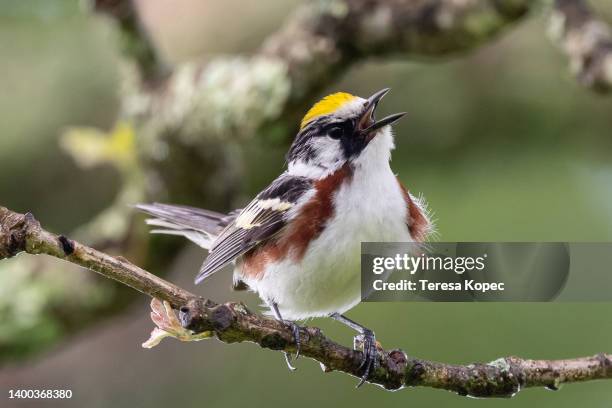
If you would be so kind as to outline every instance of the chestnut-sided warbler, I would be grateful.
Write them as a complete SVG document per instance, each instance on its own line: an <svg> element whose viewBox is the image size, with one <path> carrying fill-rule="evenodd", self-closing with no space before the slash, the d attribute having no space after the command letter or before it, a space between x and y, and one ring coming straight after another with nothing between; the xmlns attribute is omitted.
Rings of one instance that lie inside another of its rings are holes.
<svg viewBox="0 0 612 408"><path fill-rule="evenodd" d="M287 154L287 169L243 209L224 214L190 207L160 204L144 204L137 207L154 217L146 221L157 228L152 232L181 235L210 251L196 279L196 284L201 282L230 263L234 264L234 283L247 285L265 301L274 316L292 327L299 356L299 328L293 321L309 318L327 316L344 323L359 332L363 343L362 384L378 363L374 332L342 315L361 301L360 243L369 241L408 242L423 241L433 228L422 198L417 199L404 187L390 168L390 154L395 145L390 125L402 117L404 113L393 114L377 121L373 114L379 102L389 90L384 89L365 99L346 93L334 93L317 102L303 118L300 129ZM287 362L292 369L290 356L286 354Z"/></svg>

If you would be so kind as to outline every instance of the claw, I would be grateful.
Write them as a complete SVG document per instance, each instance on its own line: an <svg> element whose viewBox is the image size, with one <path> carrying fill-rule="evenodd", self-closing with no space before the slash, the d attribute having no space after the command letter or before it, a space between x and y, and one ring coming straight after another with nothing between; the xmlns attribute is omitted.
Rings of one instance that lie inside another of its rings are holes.
<svg viewBox="0 0 612 408"><path fill-rule="evenodd" d="M298 369L297 368L293 366L292 361L291 355L289 352L283 351L286 363L290 371L294 371Z"/></svg>
<svg viewBox="0 0 612 408"><path fill-rule="evenodd" d="M298 359L300 355L301 351L301 345L300 328L298 325L293 322L288 322L291 327L293 334L295 344L296 348L296 353L294 359L294 361Z"/></svg>
<svg viewBox="0 0 612 408"><path fill-rule="evenodd" d="M291 371L295 371L296 367L293 366L292 362L297 360L299 358L301 350L300 331L300 327L292 321L284 320L283 319L283 323L287 324L291 329L293 334L294 340L296 347L296 353L294 359L289 352L284 352L285 359L288 367Z"/></svg>
<svg viewBox="0 0 612 408"><path fill-rule="evenodd" d="M354 337L354 348L357 350L360 343L361 345L363 355L359 370L363 369L363 373L359 382L356 387L357 388L361 387L366 382L369 377L371 372L376 370L379 365L378 358L377 345L375 335L371 330L365 329L363 334Z"/></svg>

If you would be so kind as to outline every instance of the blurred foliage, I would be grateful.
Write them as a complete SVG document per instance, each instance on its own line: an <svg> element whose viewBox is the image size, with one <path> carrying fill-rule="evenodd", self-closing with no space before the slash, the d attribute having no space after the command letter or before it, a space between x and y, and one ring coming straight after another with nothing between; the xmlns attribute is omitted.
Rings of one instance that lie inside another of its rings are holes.
<svg viewBox="0 0 612 408"><path fill-rule="evenodd" d="M103 164L109 164L114 166L119 170L128 171L137 166L137 159L135 147L135 142L134 129L130 124L123 122L119 122L111 132L107 134L95 128L69 128L63 135L60 141L61 146L73 159L82 168L89 168L99 166Z"/></svg>
<svg viewBox="0 0 612 408"><path fill-rule="evenodd" d="M115 198L114 202L97 215L94 219L78 228L74 236L79 240L87 242L114 242L119 237L127 236L131 221L132 205L144 199L144 181L143 170L139 165L135 143L136 139L133 126L126 122L118 122L110 132L106 133L94 128L70 128L66 130L60 139L60 146L78 164L81 169L95 168L104 165L112 166L119 174L121 182L121 187Z"/></svg>
<svg viewBox="0 0 612 408"><path fill-rule="evenodd" d="M406 110L410 114L397 126L393 168L414 193L423 193L435 214L441 240L508 240L595 241L612 239L612 98L599 97L580 87L568 73L566 61L545 37L545 17L536 15L501 38L468 55L441 61L368 61L357 65L324 92L343 90L364 96L388 85L393 89L380 106L380 115ZM70 231L113 204L115 209L141 198L141 190L122 190L120 181L144 176L132 170L130 125L116 124L118 77L117 39L102 19L85 16L74 1L4 1L0 2L0 142L0 203L20 211L32 210L45 225L58 232ZM499 406L503 405L552 407L607 406L612 395L610 385L602 382L567 386L558 394L542 390L525 391L512 401L476 401L425 388L390 394L369 386L355 392L353 379L339 374L324 375L310 360L299 361L299 371L288 375L280 355L247 345L228 346L209 341L188 345L169 342L149 353L138 348L151 329L144 298L132 314L100 330L87 333L67 349L22 368L10 367L0 371L0 385L14 388L26 384L54 384L75 390L74 406L163 406L180 402L182 406L235 406L247 400L250 406L290 405L297 408L318 405L392 406L407 405ZM349 316L374 328L385 347L401 346L419 357L455 362L486 361L511 354L534 358L563 358L610 350L612 327L608 324L611 304L388 304L361 304ZM266 34L275 30L295 2L269 0L256 2L183 0L179 1L143 0L137 2L166 59L173 63L216 53L245 52L258 46ZM93 307L110 293L89 287L82 273L55 262L58 270L36 269L33 260L23 257L0 264L0 354L16 356L62 335L64 328L37 312L65 301L66 290ZM248 170L235 205L240 206L280 173L290 134L281 143L276 136L244 141L246 154L236 158ZM230 276L221 274L204 287L193 289L190 282L204 253L192 249L176 262L174 280L216 300L244 300L253 307L260 302L253 295L228 292ZM329 335L350 342L350 333L333 322L315 320ZM23 350L1 348L3 340L20 338ZM612 5L602 0L594 2L604 16L612 16ZM80 167L59 147L62 133L64 147L78 162L98 165ZM95 228L99 232L113 223L102 217ZM35 284L22 286L23 279Z"/></svg>
<svg viewBox="0 0 612 408"><path fill-rule="evenodd" d="M0 277L0 360L18 360L63 337L69 332L83 323L83 319L89 318L92 311L104 304L105 298L111 295L112 287L107 281L102 284L91 276L71 265L43 262L38 258L24 256L3 262ZM63 319L58 319L58 315L64 315L64 310L71 313ZM78 313L74 313L74 308L70 305L78 305Z"/></svg>
<svg viewBox="0 0 612 408"><path fill-rule="evenodd" d="M113 36L107 26L97 19L86 18L78 8L75 1L19 1L3 0L0 7L0 88L3 96L0 100L2 116L0 144L0 197L5 205L20 211L33 211L45 223L58 230L75 227L83 223L93 214L105 207L118 187L114 182L115 172L109 168L82 172L60 151L57 138L63 127L83 124L108 128L117 111L117 56L112 46ZM93 177L97 178L99 183L87 183ZM80 196L89 198L85 201L73 199ZM24 186L24 177L29 181Z"/></svg>

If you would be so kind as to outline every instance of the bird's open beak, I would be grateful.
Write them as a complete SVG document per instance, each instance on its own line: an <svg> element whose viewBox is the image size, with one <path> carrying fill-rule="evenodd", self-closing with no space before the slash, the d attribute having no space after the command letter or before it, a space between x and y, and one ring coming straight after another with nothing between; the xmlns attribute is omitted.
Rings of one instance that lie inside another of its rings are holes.
<svg viewBox="0 0 612 408"><path fill-rule="evenodd" d="M358 125L362 133L369 141L377 134L377 130L394 123L404 116L406 113L404 112L393 114L377 121L374 116L376 108L381 99L390 91L389 87L377 92L368 99L366 103L364 112L359 121Z"/></svg>

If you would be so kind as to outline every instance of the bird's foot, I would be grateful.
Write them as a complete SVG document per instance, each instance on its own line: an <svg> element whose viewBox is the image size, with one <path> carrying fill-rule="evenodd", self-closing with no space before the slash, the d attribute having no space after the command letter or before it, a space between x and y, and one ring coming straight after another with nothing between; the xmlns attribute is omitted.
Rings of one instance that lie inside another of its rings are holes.
<svg viewBox="0 0 612 408"><path fill-rule="evenodd" d="M153 330L148 340L142 344L142 348L152 348L159 344L161 340L167 337L172 337L181 341L198 341L212 337L212 332L204 332L195 334L190 330L184 328L181 324L175 312L167 301L162 301L154 298L151 302L151 318L156 326Z"/></svg>
<svg viewBox="0 0 612 408"><path fill-rule="evenodd" d="M378 349L380 346L376 340L374 332L368 329L363 329L363 333L354 337L354 350L361 350L363 355L359 370L363 370L363 373L359 382L356 387L357 388L361 387L369 377L371 373L375 371L379 366Z"/></svg>
<svg viewBox="0 0 612 408"><path fill-rule="evenodd" d="M287 325L291 328L294 339L296 350L295 360L297 360L299 357L301 349L300 328L297 324L292 321L287 320L283 319L281 314L277 303L273 301L269 300L267 302L276 319L281 322ZM292 363L292 358L290 352L284 351L285 360L288 367L292 371L296 370Z"/></svg>
<svg viewBox="0 0 612 408"><path fill-rule="evenodd" d="M282 320L282 322L289 326L292 331L296 350L295 356L292 359L291 353L285 351L284 354L285 358L288 368L292 371L296 370L292 363L298 359L300 355L301 350L301 346L300 327L295 323L291 321L286 320Z"/></svg>
<svg viewBox="0 0 612 408"><path fill-rule="evenodd" d="M358 370L359 371L363 370L360 381L357 386L357 388L361 387L368 379L372 372L376 371L380 364L379 357L379 348L382 354L382 348L376 340L375 335L373 331L339 313L333 313L329 316L338 321L359 332L359 335L354 337L354 349L362 352L362 360Z"/></svg>

